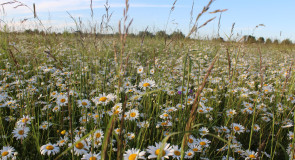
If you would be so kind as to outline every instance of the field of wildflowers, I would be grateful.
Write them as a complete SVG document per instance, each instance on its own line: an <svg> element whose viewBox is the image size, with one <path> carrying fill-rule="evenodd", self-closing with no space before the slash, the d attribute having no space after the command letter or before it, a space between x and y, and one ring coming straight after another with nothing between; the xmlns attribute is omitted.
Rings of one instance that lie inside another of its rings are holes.
<svg viewBox="0 0 295 160"><path fill-rule="evenodd" d="M203 160L216 159L226 160L243 159L253 160L266 159L278 160L283 159L295 159L294 138L295 104L294 79L294 46L267 44L249 44L231 41L223 42L189 39L190 35L214 19L209 20L198 28L195 24L186 38L148 37L129 37L128 29L133 21L127 18L128 0L124 12L124 21L119 23L119 34L108 35L88 34L79 31L61 34L45 32L41 33L25 33L9 32L7 28L1 29L0 36L0 159L6 160L27 159L55 160L60 159L104 160L171 159L199 159ZM208 8L213 1L211 0L198 16L196 22L202 14L207 12ZM223 12L227 10L216 10L211 13ZM37 18L34 5L34 17Z"/></svg>
<svg viewBox="0 0 295 160"><path fill-rule="evenodd" d="M237 43L217 43L206 41L185 40L172 42L170 46L166 47L161 39L146 39L143 46L136 37L127 39L124 52L120 53L120 45L113 43L118 38L99 39L95 44L91 42L93 37L88 36L81 42L79 36L50 35L45 42L41 35L16 35L1 32L1 41L0 108L1 159L119 159L182 159L215 159L293 159L294 149L293 145L294 141L294 85L292 48L278 46L248 45ZM187 123L193 114L194 118L187 131ZM44 46L49 43L50 50ZM195 113L192 112L195 105Z"/></svg>

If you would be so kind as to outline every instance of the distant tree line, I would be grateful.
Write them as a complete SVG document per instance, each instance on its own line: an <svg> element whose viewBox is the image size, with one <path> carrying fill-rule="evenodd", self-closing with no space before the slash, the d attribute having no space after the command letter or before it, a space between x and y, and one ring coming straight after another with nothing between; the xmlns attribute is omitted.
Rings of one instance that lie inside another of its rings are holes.
<svg viewBox="0 0 295 160"><path fill-rule="evenodd" d="M250 35L246 35L244 36L243 36L241 40L243 41L241 42L248 43L252 43L267 44L279 44L287 45L291 45L294 43L289 39L284 39L280 44L279 41L278 39L273 40L273 41L269 38L268 37L265 41L264 37L259 37L257 40L256 37Z"/></svg>
<svg viewBox="0 0 295 160"><path fill-rule="evenodd" d="M171 39L169 38L178 39L184 39L185 35L180 31L174 31L173 33L169 34L162 30L163 31L158 31L154 33L147 31L142 31L138 32L138 34L131 33L127 36L132 37L137 37L144 38L142 37L155 38L160 38ZM249 35L245 35L238 41L241 42L247 43L268 44L276 44L291 45L294 43L289 39L285 39L282 41L280 43L278 39L271 40L270 38L265 39L264 37L259 37L257 40L255 36ZM76 34L85 36L90 35L95 35L92 33L90 33L79 31L80 30L72 32L67 31L59 32L50 32L50 34L64 35L66 36ZM43 35L46 33L43 31L39 31L38 29L30 30L32 29L28 29L22 32L12 32L18 34L22 33L31 34L39 34ZM96 36L103 37L114 37L119 36L119 33L111 34L103 34L97 33ZM222 42L226 41L221 37L217 37L219 38L214 38L211 40L215 41Z"/></svg>

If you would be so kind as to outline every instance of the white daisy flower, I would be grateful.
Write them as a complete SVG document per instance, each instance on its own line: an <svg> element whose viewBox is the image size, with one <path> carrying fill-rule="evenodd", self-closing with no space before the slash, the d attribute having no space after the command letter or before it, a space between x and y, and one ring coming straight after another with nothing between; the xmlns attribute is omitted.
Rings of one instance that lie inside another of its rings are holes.
<svg viewBox="0 0 295 160"><path fill-rule="evenodd" d="M99 129L94 133L93 137L94 135L94 139L98 140L102 140L103 137L104 139L104 132L100 129Z"/></svg>
<svg viewBox="0 0 295 160"><path fill-rule="evenodd" d="M145 156L145 151L141 151L141 153L139 149L135 149L133 148L128 150L124 153L123 157L124 155L124 160L132 160L145 159L144 154Z"/></svg>
<svg viewBox="0 0 295 160"><path fill-rule="evenodd" d="M181 156L181 149L177 146L179 145L173 145L172 147L173 153L172 158L175 159L180 160Z"/></svg>
<svg viewBox="0 0 295 160"><path fill-rule="evenodd" d="M74 145L74 149L75 155L79 155L78 156L80 155L87 154L89 149L89 147L88 142L87 144L85 140L78 141L80 140L80 138L76 136L75 138ZM68 147L69 145L69 147L72 146L72 143L69 143Z"/></svg>
<svg viewBox="0 0 295 160"><path fill-rule="evenodd" d="M144 90L149 89L150 89L156 86L155 81L148 78L149 79L146 79L142 81L139 83L139 87Z"/></svg>
<svg viewBox="0 0 295 160"><path fill-rule="evenodd" d="M78 102L78 107L89 108L91 104L91 102L89 100L85 99L81 100L76 101Z"/></svg>
<svg viewBox="0 0 295 160"><path fill-rule="evenodd" d="M139 116L139 111L137 109L133 109L129 111L126 113L126 114L130 121L131 120L136 120Z"/></svg>
<svg viewBox="0 0 295 160"><path fill-rule="evenodd" d="M69 138L65 136L64 138L61 137L60 139L57 143L57 145L61 147L62 146L64 146L67 142Z"/></svg>
<svg viewBox="0 0 295 160"><path fill-rule="evenodd" d="M208 145L212 142L205 138L200 138L196 140L198 141L195 143L199 145L203 148L206 148L210 146Z"/></svg>
<svg viewBox="0 0 295 160"><path fill-rule="evenodd" d="M234 132L239 134L244 132L245 130L245 129L242 125L235 123L234 122L231 126L231 128L232 128Z"/></svg>
<svg viewBox="0 0 295 160"><path fill-rule="evenodd" d="M68 97L65 95L60 95L58 96L56 101L57 105L62 106L66 106L66 105L68 102Z"/></svg>
<svg viewBox="0 0 295 160"><path fill-rule="evenodd" d="M200 135L203 136L209 133L209 132L208 128L204 127L203 127L199 129Z"/></svg>
<svg viewBox="0 0 295 160"><path fill-rule="evenodd" d="M162 147L162 143L161 142L159 143L155 143L155 146L148 146L147 151L150 155L149 154L148 159L153 159L157 158L160 154L160 148ZM164 158L169 159L169 156L173 156L173 152L172 148L169 143L166 143L162 151L161 155L161 159L164 160Z"/></svg>
<svg viewBox="0 0 295 160"><path fill-rule="evenodd" d="M139 66L137 69L137 73L139 74L143 73L144 70L142 66Z"/></svg>
<svg viewBox="0 0 295 160"><path fill-rule="evenodd" d="M1 159L5 160L10 159L14 156L15 150L13 147L9 146L3 146L3 147L0 151L1 155Z"/></svg>
<svg viewBox="0 0 295 160"><path fill-rule="evenodd" d="M246 150L244 154L244 156L247 158L244 160L256 159L257 157L257 153L255 153L255 151Z"/></svg>
<svg viewBox="0 0 295 160"><path fill-rule="evenodd" d="M192 159L193 158L195 154L194 151L190 150L189 150L185 152L185 158L188 159Z"/></svg>
<svg viewBox="0 0 295 160"><path fill-rule="evenodd" d="M48 144L41 146L40 151L42 155L47 155L45 154L49 155L47 156L54 155L60 151L60 150L57 144L53 144L49 143Z"/></svg>
<svg viewBox="0 0 295 160"><path fill-rule="evenodd" d="M12 133L13 133L14 136L12 137L15 137L17 140L26 138L28 135L29 129L30 131L29 127L19 127L18 125L18 127L14 129Z"/></svg>
<svg viewBox="0 0 295 160"><path fill-rule="evenodd" d="M101 157L100 153L96 154L97 153L90 153L88 154L84 154L81 160L100 160L101 158Z"/></svg>
<svg viewBox="0 0 295 160"><path fill-rule="evenodd" d="M24 115L23 114L23 118L20 119L17 123L18 126L25 126L27 124L31 124L31 120L32 118L27 115L28 116Z"/></svg>

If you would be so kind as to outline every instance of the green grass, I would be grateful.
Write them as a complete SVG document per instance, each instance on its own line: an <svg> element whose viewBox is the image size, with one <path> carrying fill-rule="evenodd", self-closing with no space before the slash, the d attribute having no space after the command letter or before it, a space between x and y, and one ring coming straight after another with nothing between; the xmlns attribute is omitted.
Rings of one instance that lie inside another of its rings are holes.
<svg viewBox="0 0 295 160"><path fill-rule="evenodd" d="M0 110L0 133L1 137L0 146L12 146L18 154L16 159L81 159L82 155L78 155L70 152L76 147L67 144L78 144L74 137L79 137L88 147L85 153L101 153L105 159L117 159L117 149L122 146L120 155L132 148L136 148L141 151L145 151L156 143L163 142L180 147L190 113L192 104L187 104L186 99L190 96L194 98L194 94L201 84L214 57L219 54L218 58L203 90L200 97L206 98L206 102L201 100L204 106L209 107L209 113L197 112L189 133L197 139L205 138L211 142L208 147L202 147L203 151L195 153L193 159L207 158L212 159L220 159L224 156L232 157L236 159L244 159L245 155L238 153L237 150L246 151L247 149L257 152L259 148L262 159L267 159L267 154L273 159L288 159L292 152L287 149L294 141L288 138L288 132L294 132L294 127L282 128L289 121L293 123L294 104L289 99L294 96L294 66L291 66L294 58L294 46L272 45L246 44L231 42L224 43L186 39L172 41L169 45L165 45L164 39L146 37L142 46L140 38L127 38L123 53L121 52L122 42L119 37L102 37L96 38L91 35L67 34L62 35L50 34L43 36L36 34L21 34L0 32L0 65L1 69L0 82L1 105ZM17 122L22 120L23 116L29 116L31 124L25 124L29 129L28 135L20 141L14 138L13 130L19 126ZM54 155L41 155L40 147L49 143L56 144L61 137L67 137L67 143L63 146L59 147L60 151ZM50 95L55 91L68 97L68 102L55 113L52 108L58 105L57 98ZM93 103L93 98L98 97L102 94L112 94L117 97L105 105ZM136 119L131 121L128 117L121 123L123 109L126 113L135 108L141 115ZM100 139L101 145L96 146L94 140L88 137L99 129L104 132L104 138ZM119 115L107 114L117 102L122 104L122 110ZM155 86L144 90L140 84L148 78L155 82ZM241 125L246 129L238 135L231 126L234 122ZM77 100L88 99L91 104L89 108L79 107ZM177 88L183 86L191 91L187 94L178 94ZM176 108L165 112L171 117L165 120L160 117L169 106ZM202 136L199 131L200 127L205 127L209 130L209 134ZM115 130L122 127L124 123L124 130L120 139ZM237 112L232 118L226 115L230 108ZM45 121L50 122L48 129L39 129ZM134 90L127 92L126 82L129 82ZM243 112L246 102L254 106ZM150 127L137 127L142 122L147 122ZM136 73L140 65L144 68L143 74ZM227 53L228 48L231 63L230 74ZM141 95L141 100L132 99L133 95ZM261 128L257 132L253 127L255 123ZM219 129L224 126L229 129L227 133ZM127 133L133 133L135 137L128 139ZM261 89L261 73L265 87ZM179 109L175 106L182 103L184 107ZM94 119L92 114L98 114L100 118ZM189 147L185 145L184 152L188 151ZM260 62L259 48L261 52L262 61ZM288 81L283 73L289 74ZM60 134L63 130L67 131L65 135ZM277 104L282 104L283 108L278 108ZM268 122L264 121L265 116L269 118ZM148 158L148 151L143 157ZM236 136L229 140L228 136ZM281 92L285 85L286 91ZM154 68L154 74L149 73ZM266 146L259 147L264 142ZM176 94L169 94L172 90ZM85 118L86 123L80 121ZM163 125L172 123L168 127ZM16 100L10 104L10 100ZM264 104L265 108L260 107Z"/></svg>

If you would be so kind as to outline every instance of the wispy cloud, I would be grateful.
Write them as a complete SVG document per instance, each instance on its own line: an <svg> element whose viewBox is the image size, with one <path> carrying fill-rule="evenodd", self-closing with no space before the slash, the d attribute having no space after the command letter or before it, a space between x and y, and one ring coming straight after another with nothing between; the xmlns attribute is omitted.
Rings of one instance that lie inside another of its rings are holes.
<svg viewBox="0 0 295 160"><path fill-rule="evenodd" d="M23 0L25 1L21 1L32 9L33 3L35 3L37 13L50 12L52 13L57 12L75 11L80 10L85 10L90 9L90 0L39 0ZM5 8L6 12L10 14L16 15L18 14L31 13L31 12L28 8L24 7L12 8L16 6L14 5L6 5ZM161 5L153 4L134 3L130 4L130 7L139 8L168 8L172 6L170 5ZM104 0L94 0L93 3L93 9L100 8L105 8L105 4ZM109 3L110 8L121 8L125 7L125 3Z"/></svg>

